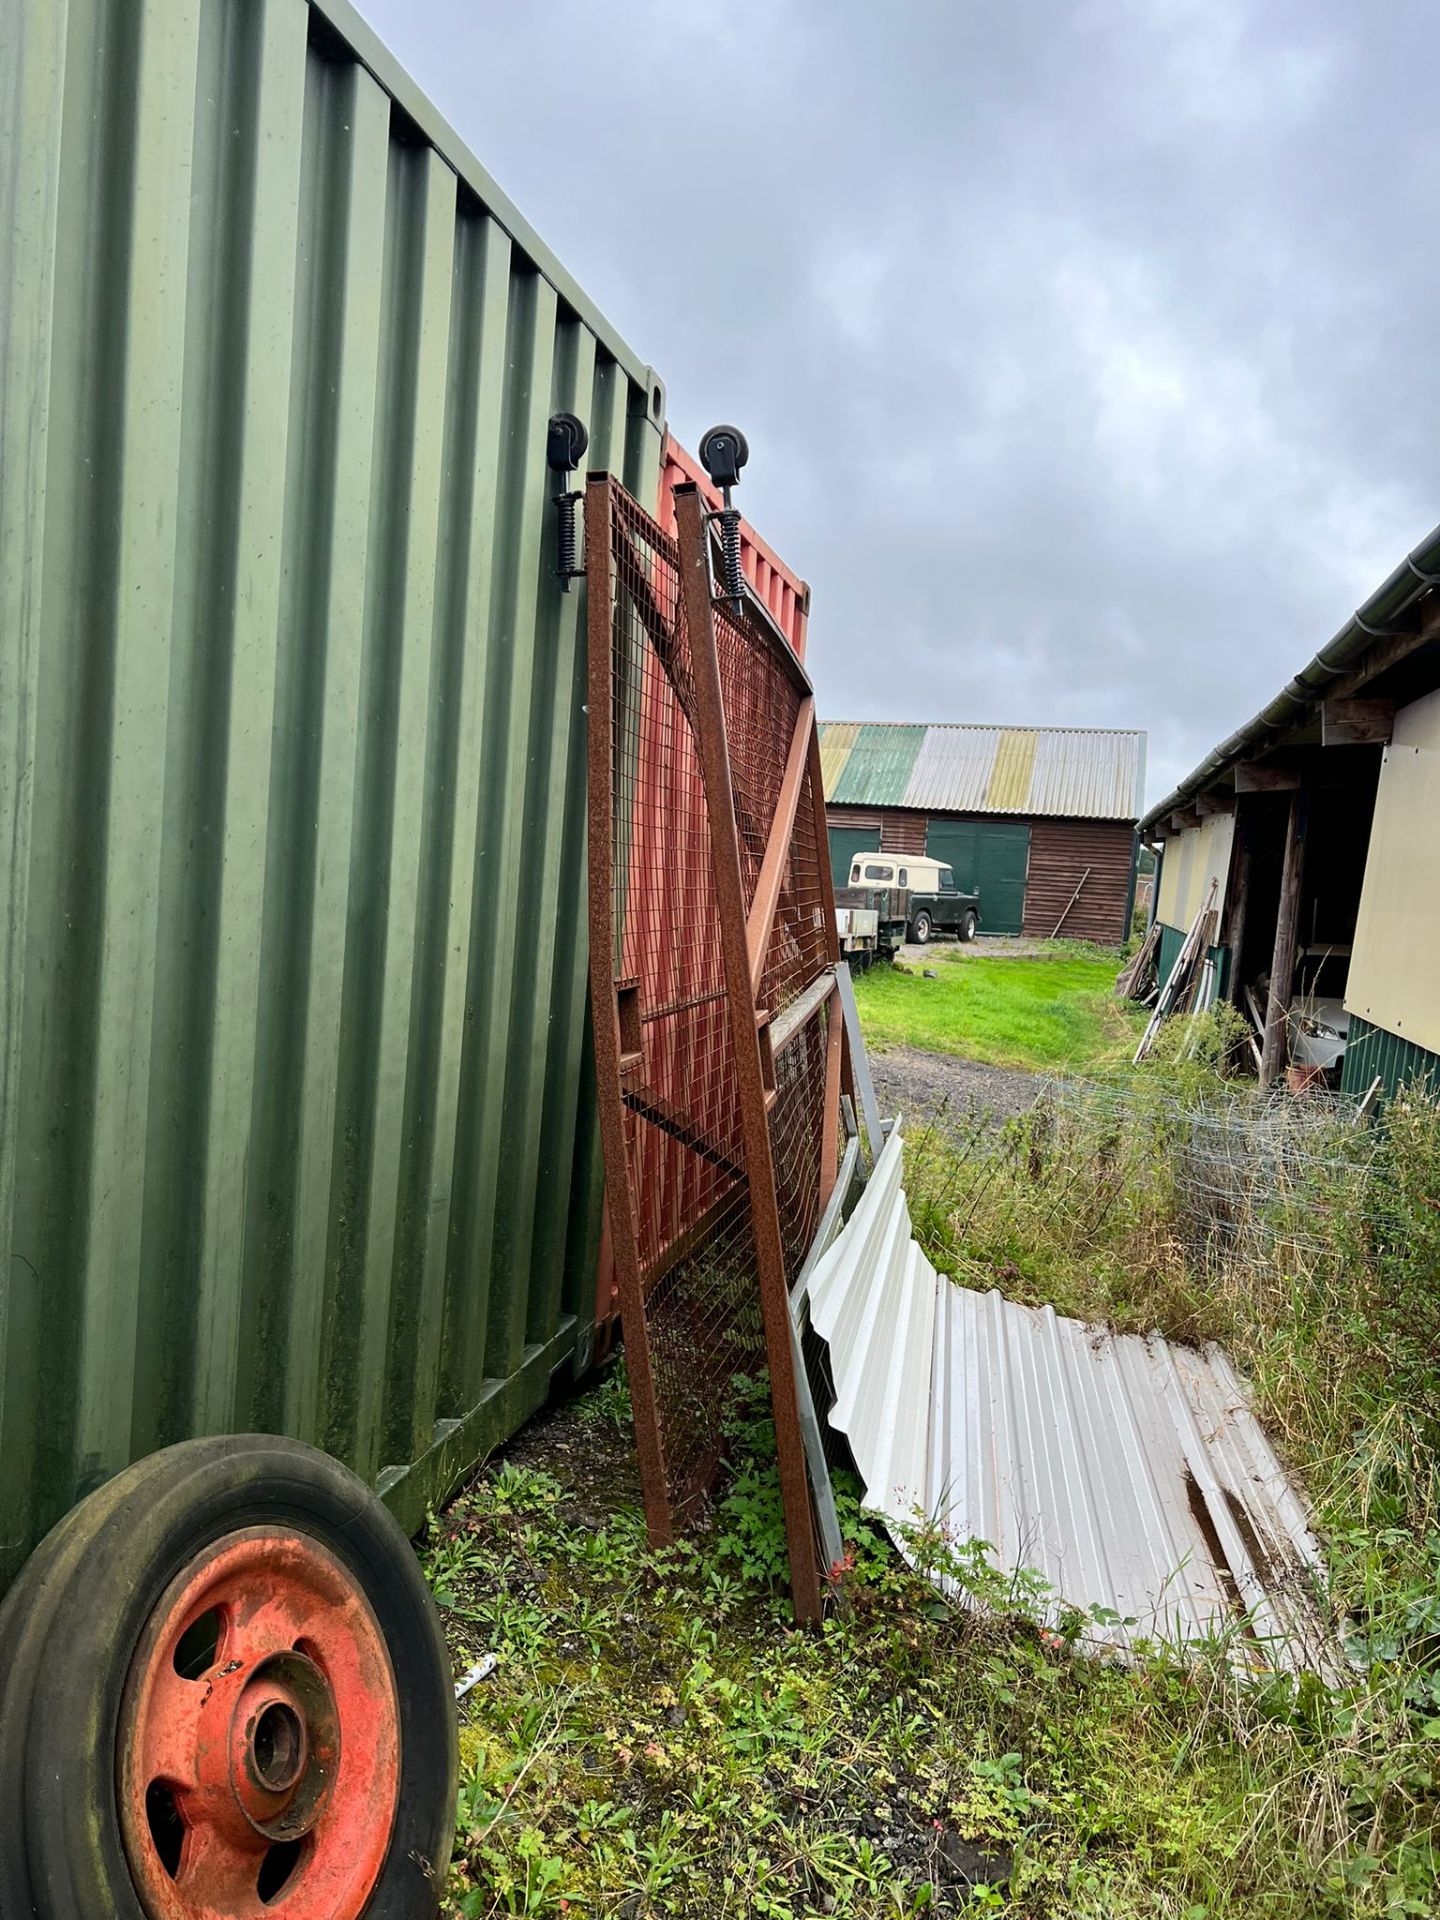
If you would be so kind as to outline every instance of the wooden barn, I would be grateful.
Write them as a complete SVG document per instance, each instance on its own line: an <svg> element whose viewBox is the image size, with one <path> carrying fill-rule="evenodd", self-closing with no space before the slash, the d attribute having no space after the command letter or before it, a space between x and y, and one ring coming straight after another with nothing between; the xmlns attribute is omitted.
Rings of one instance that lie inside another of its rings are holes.
<svg viewBox="0 0 1440 1920"><path fill-rule="evenodd" d="M1134 730L997 727L961 724L828 723L821 727L821 753L833 874L842 886L855 853L871 849L933 856L951 865L961 888L979 887L983 935L1062 936L1116 946L1127 934L1134 895L1137 817L1143 802L1146 735Z"/></svg>

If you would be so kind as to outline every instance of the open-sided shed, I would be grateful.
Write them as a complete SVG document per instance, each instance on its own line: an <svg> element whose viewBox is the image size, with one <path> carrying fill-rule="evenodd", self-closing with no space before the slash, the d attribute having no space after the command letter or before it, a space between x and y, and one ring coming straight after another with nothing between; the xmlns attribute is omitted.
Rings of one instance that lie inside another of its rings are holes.
<svg viewBox="0 0 1440 1920"><path fill-rule="evenodd" d="M1162 850L1156 906L1162 978L1213 888L1220 981L1233 1001L1258 1013L1265 1030L1261 1076L1267 1083L1297 1058L1321 1064L1343 1038L1342 1086L1362 1093L1378 1078L1387 1089L1420 1077L1440 1084L1440 727L1440 533L1439 528L1416 548L1337 634L1267 707L1225 741L1140 823L1143 837Z"/></svg>

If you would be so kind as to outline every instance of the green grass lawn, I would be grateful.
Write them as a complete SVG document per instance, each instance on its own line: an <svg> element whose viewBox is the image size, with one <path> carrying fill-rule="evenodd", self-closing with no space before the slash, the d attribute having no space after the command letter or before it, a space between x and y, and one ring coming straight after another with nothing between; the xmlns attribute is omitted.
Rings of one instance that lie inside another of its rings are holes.
<svg viewBox="0 0 1440 1920"><path fill-rule="evenodd" d="M856 995L867 1040L874 1045L900 1045L958 1055L985 1064L1042 1070L1063 1067L1084 1069L1122 1054L1138 1032L1137 1016L1112 996L1118 962L1112 954L1077 954L1072 950L1041 957L946 953L935 955L934 979L925 979L920 968L875 967L856 981Z"/></svg>

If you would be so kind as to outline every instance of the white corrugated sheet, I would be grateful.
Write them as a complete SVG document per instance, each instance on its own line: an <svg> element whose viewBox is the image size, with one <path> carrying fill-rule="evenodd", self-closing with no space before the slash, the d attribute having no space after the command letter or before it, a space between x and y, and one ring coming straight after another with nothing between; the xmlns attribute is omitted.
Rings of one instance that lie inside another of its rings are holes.
<svg viewBox="0 0 1440 1920"><path fill-rule="evenodd" d="M913 1240L902 1180L903 1142L895 1129L844 1232L818 1264L809 1286L811 1321L829 1343L837 1395L830 1422L847 1437L870 1502L904 1533L919 1515L942 1526L952 1545L987 1542L992 1567L1008 1575L1031 1569L1052 1593L1043 1610L1053 1620L1068 1606L1100 1610L1087 1638L1124 1649L1140 1639L1176 1644L1233 1634L1237 1656L1258 1666L1332 1671L1339 1659L1317 1602L1324 1568L1302 1498L1284 1475L1235 1373L1220 1348L1187 1349L1150 1337L1126 1336L960 1287L938 1275Z"/></svg>

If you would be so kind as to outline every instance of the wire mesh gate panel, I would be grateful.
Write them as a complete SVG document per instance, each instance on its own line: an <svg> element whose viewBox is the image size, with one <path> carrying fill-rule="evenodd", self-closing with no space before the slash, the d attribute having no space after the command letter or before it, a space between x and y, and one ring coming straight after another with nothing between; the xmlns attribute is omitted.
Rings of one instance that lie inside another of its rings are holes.
<svg viewBox="0 0 1440 1920"><path fill-rule="evenodd" d="M618 483L594 475L585 496L589 655L591 970L597 1068L611 1226L651 1538L665 1542L692 1516L714 1481L738 1376L769 1368L796 1614L813 1619L820 1605L819 1564L798 1419L788 1299L836 1175L842 1046L832 906L810 682L760 608L716 604L703 505L694 487L676 489L677 536L668 536Z"/></svg>

